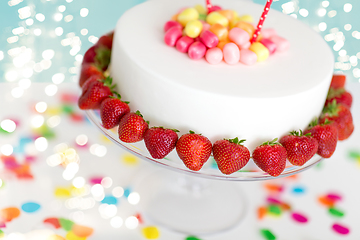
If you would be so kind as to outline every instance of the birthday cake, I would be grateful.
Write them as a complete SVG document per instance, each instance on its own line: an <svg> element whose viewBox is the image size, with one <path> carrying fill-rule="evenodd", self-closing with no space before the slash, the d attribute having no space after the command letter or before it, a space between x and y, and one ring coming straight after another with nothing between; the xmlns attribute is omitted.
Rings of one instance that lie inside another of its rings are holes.
<svg viewBox="0 0 360 240"><path fill-rule="evenodd" d="M290 47L284 51L267 53L266 61L255 51L258 60L256 64L246 64L239 58L235 61L226 61L225 55L215 64L204 55L209 48L198 58L171 47L166 36L168 29L164 33L164 26L171 19L176 21L179 13L198 4L203 4L203 1L186 0L182 1L152 0L136 6L125 13L119 20L114 31L113 41L102 44L111 49L111 65L108 72L116 86L115 91L121 94L121 99L129 102L129 107L123 115L129 114L130 110L139 112L138 116L147 121L140 137L127 142L141 141L150 127L162 127L166 129L177 129L179 136L187 135L191 130L209 139L211 152L211 144L219 140L235 138L246 139L242 144L252 151L263 142L282 137L292 131L307 128L314 118L319 118L325 103L333 73L334 57L331 50L319 34L301 22L280 12L270 9L262 29L286 40ZM227 0L222 0L219 4L226 9L230 9L239 16L243 15L256 17L260 17L264 7L255 3ZM84 62L94 63L100 59L88 61L89 55L93 57L100 52L93 49L85 54ZM105 78L102 73L92 73L92 78ZM200 35L192 39L198 42L204 42ZM109 56L108 52L102 51L101 57ZM79 103L81 109L90 109L85 105ZM99 103L89 108L101 108ZM183 36L186 32L185 28L180 28ZM80 85L86 85L85 80L80 80ZM251 48L251 34L249 45L243 49ZM106 90L104 96L112 93ZM177 139L172 142L174 149ZM227 29L231 29L231 21ZM206 15L202 22L206 22ZM241 54L242 47L238 50ZM107 68L102 66L103 71Z"/></svg>

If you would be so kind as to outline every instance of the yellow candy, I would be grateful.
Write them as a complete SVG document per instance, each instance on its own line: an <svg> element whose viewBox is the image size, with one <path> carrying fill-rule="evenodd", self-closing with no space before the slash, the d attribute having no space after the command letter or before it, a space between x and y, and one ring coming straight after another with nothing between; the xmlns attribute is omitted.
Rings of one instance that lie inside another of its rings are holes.
<svg viewBox="0 0 360 240"><path fill-rule="evenodd" d="M225 27L227 27L229 24L229 20L224 16L218 12L214 11L207 15L206 20L206 22L212 25L217 23L223 25Z"/></svg>
<svg viewBox="0 0 360 240"><path fill-rule="evenodd" d="M199 16L199 15L198 11L194 8L188 8L184 10L177 16L177 21L183 26L185 27L187 23L193 20L198 20Z"/></svg>
<svg viewBox="0 0 360 240"><path fill-rule="evenodd" d="M244 21L240 21L234 26L240 28L244 30L249 34L250 38L252 38L255 31L255 27L250 23Z"/></svg>
<svg viewBox="0 0 360 240"><path fill-rule="evenodd" d="M195 5L194 7L198 12L200 14L207 14L207 11L203 5L199 4Z"/></svg>
<svg viewBox="0 0 360 240"><path fill-rule="evenodd" d="M239 17L239 21L243 21L251 23L253 22L253 17L250 15L243 15Z"/></svg>
<svg viewBox="0 0 360 240"><path fill-rule="evenodd" d="M238 16L234 17L229 23L229 25L230 29L234 28L236 25L240 20Z"/></svg>
<svg viewBox="0 0 360 240"><path fill-rule="evenodd" d="M234 17L234 11L230 10L219 10L218 12L222 15L226 17L229 21L230 22Z"/></svg>
<svg viewBox="0 0 360 240"><path fill-rule="evenodd" d="M198 20L193 20L189 22L188 22L185 27L184 31L186 35L192 38L195 38L199 36L201 32L203 27L202 23Z"/></svg>
<svg viewBox="0 0 360 240"><path fill-rule="evenodd" d="M259 42L255 42L253 43L252 43L249 49L250 50L254 52L257 56L257 61L260 62L266 60L269 56L269 51L264 45Z"/></svg>
<svg viewBox="0 0 360 240"><path fill-rule="evenodd" d="M238 18L239 16L237 12L235 10L231 10L233 13L233 18Z"/></svg>

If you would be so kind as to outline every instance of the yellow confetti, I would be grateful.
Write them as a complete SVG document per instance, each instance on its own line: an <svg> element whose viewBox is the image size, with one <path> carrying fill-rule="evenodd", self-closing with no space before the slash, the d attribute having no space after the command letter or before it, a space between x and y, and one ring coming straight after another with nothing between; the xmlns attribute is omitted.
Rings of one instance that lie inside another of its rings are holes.
<svg viewBox="0 0 360 240"><path fill-rule="evenodd" d="M159 238L160 234L160 233L157 227L153 226L148 226L150 227L146 227L142 229L142 232L145 238L148 239L155 239Z"/></svg>
<svg viewBox="0 0 360 240"><path fill-rule="evenodd" d="M101 141L107 143L111 143L112 141L105 136L106 135L101 135Z"/></svg>
<svg viewBox="0 0 360 240"><path fill-rule="evenodd" d="M69 231L66 235L66 240L86 240L86 237L80 237L76 235L73 231Z"/></svg>
<svg viewBox="0 0 360 240"><path fill-rule="evenodd" d="M70 197L71 195L71 193L69 189L68 188L58 187L56 188L54 193L56 197L63 198Z"/></svg>
<svg viewBox="0 0 360 240"><path fill-rule="evenodd" d="M122 159L123 163L124 163L128 165L134 165L138 164L138 158L135 156L131 154L126 154L122 156Z"/></svg>
<svg viewBox="0 0 360 240"><path fill-rule="evenodd" d="M57 107L48 107L46 111L47 114L52 115L60 115L61 113L61 108Z"/></svg>

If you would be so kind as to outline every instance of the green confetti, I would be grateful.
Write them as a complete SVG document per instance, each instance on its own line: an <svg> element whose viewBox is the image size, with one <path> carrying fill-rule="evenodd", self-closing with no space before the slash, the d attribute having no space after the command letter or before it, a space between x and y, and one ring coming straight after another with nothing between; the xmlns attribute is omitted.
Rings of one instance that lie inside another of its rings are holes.
<svg viewBox="0 0 360 240"><path fill-rule="evenodd" d="M261 229L260 231L263 237L267 240L275 240L276 238L275 236L270 230L266 229Z"/></svg>
<svg viewBox="0 0 360 240"><path fill-rule="evenodd" d="M0 134L9 134L11 133L7 131L0 127Z"/></svg>
<svg viewBox="0 0 360 240"><path fill-rule="evenodd" d="M332 208L329 208L329 213L334 216L337 217L342 217L344 216L344 212L341 211L341 210L334 208L330 207Z"/></svg>
<svg viewBox="0 0 360 240"><path fill-rule="evenodd" d="M59 217L59 222L61 226L65 231L69 231L71 230L73 225L74 225L74 222L68 219L60 218Z"/></svg>
<svg viewBox="0 0 360 240"><path fill-rule="evenodd" d="M355 159L356 160L360 158L360 152L358 151L357 151L353 150L355 151L350 151L349 153L349 157Z"/></svg>
<svg viewBox="0 0 360 240"><path fill-rule="evenodd" d="M274 215L281 215L282 211L281 207L280 206L271 204L271 205L268 206L268 213L270 213Z"/></svg>
<svg viewBox="0 0 360 240"><path fill-rule="evenodd" d="M62 107L62 111L65 113L70 114L74 112L74 108L70 105L63 105Z"/></svg>
<svg viewBox="0 0 360 240"><path fill-rule="evenodd" d="M202 240L194 236L189 236L184 240Z"/></svg>

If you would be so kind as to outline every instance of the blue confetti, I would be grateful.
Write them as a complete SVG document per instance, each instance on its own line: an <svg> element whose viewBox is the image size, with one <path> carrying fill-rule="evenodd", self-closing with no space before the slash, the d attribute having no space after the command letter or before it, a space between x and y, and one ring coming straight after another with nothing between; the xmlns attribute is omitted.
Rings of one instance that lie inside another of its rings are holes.
<svg viewBox="0 0 360 240"><path fill-rule="evenodd" d="M305 188L301 186L296 186L292 189L293 193L298 194L303 194L305 192Z"/></svg>
<svg viewBox="0 0 360 240"><path fill-rule="evenodd" d="M124 189L124 195L127 199L130 194L132 192L130 187L128 187Z"/></svg>
<svg viewBox="0 0 360 240"><path fill-rule="evenodd" d="M108 204L116 205L118 203L118 199L113 196L105 196L105 197L101 202L101 203Z"/></svg>
<svg viewBox="0 0 360 240"><path fill-rule="evenodd" d="M38 211L40 209L40 205L38 203L32 202L26 202L28 203L24 203L21 207L21 208L24 212L31 213Z"/></svg>

